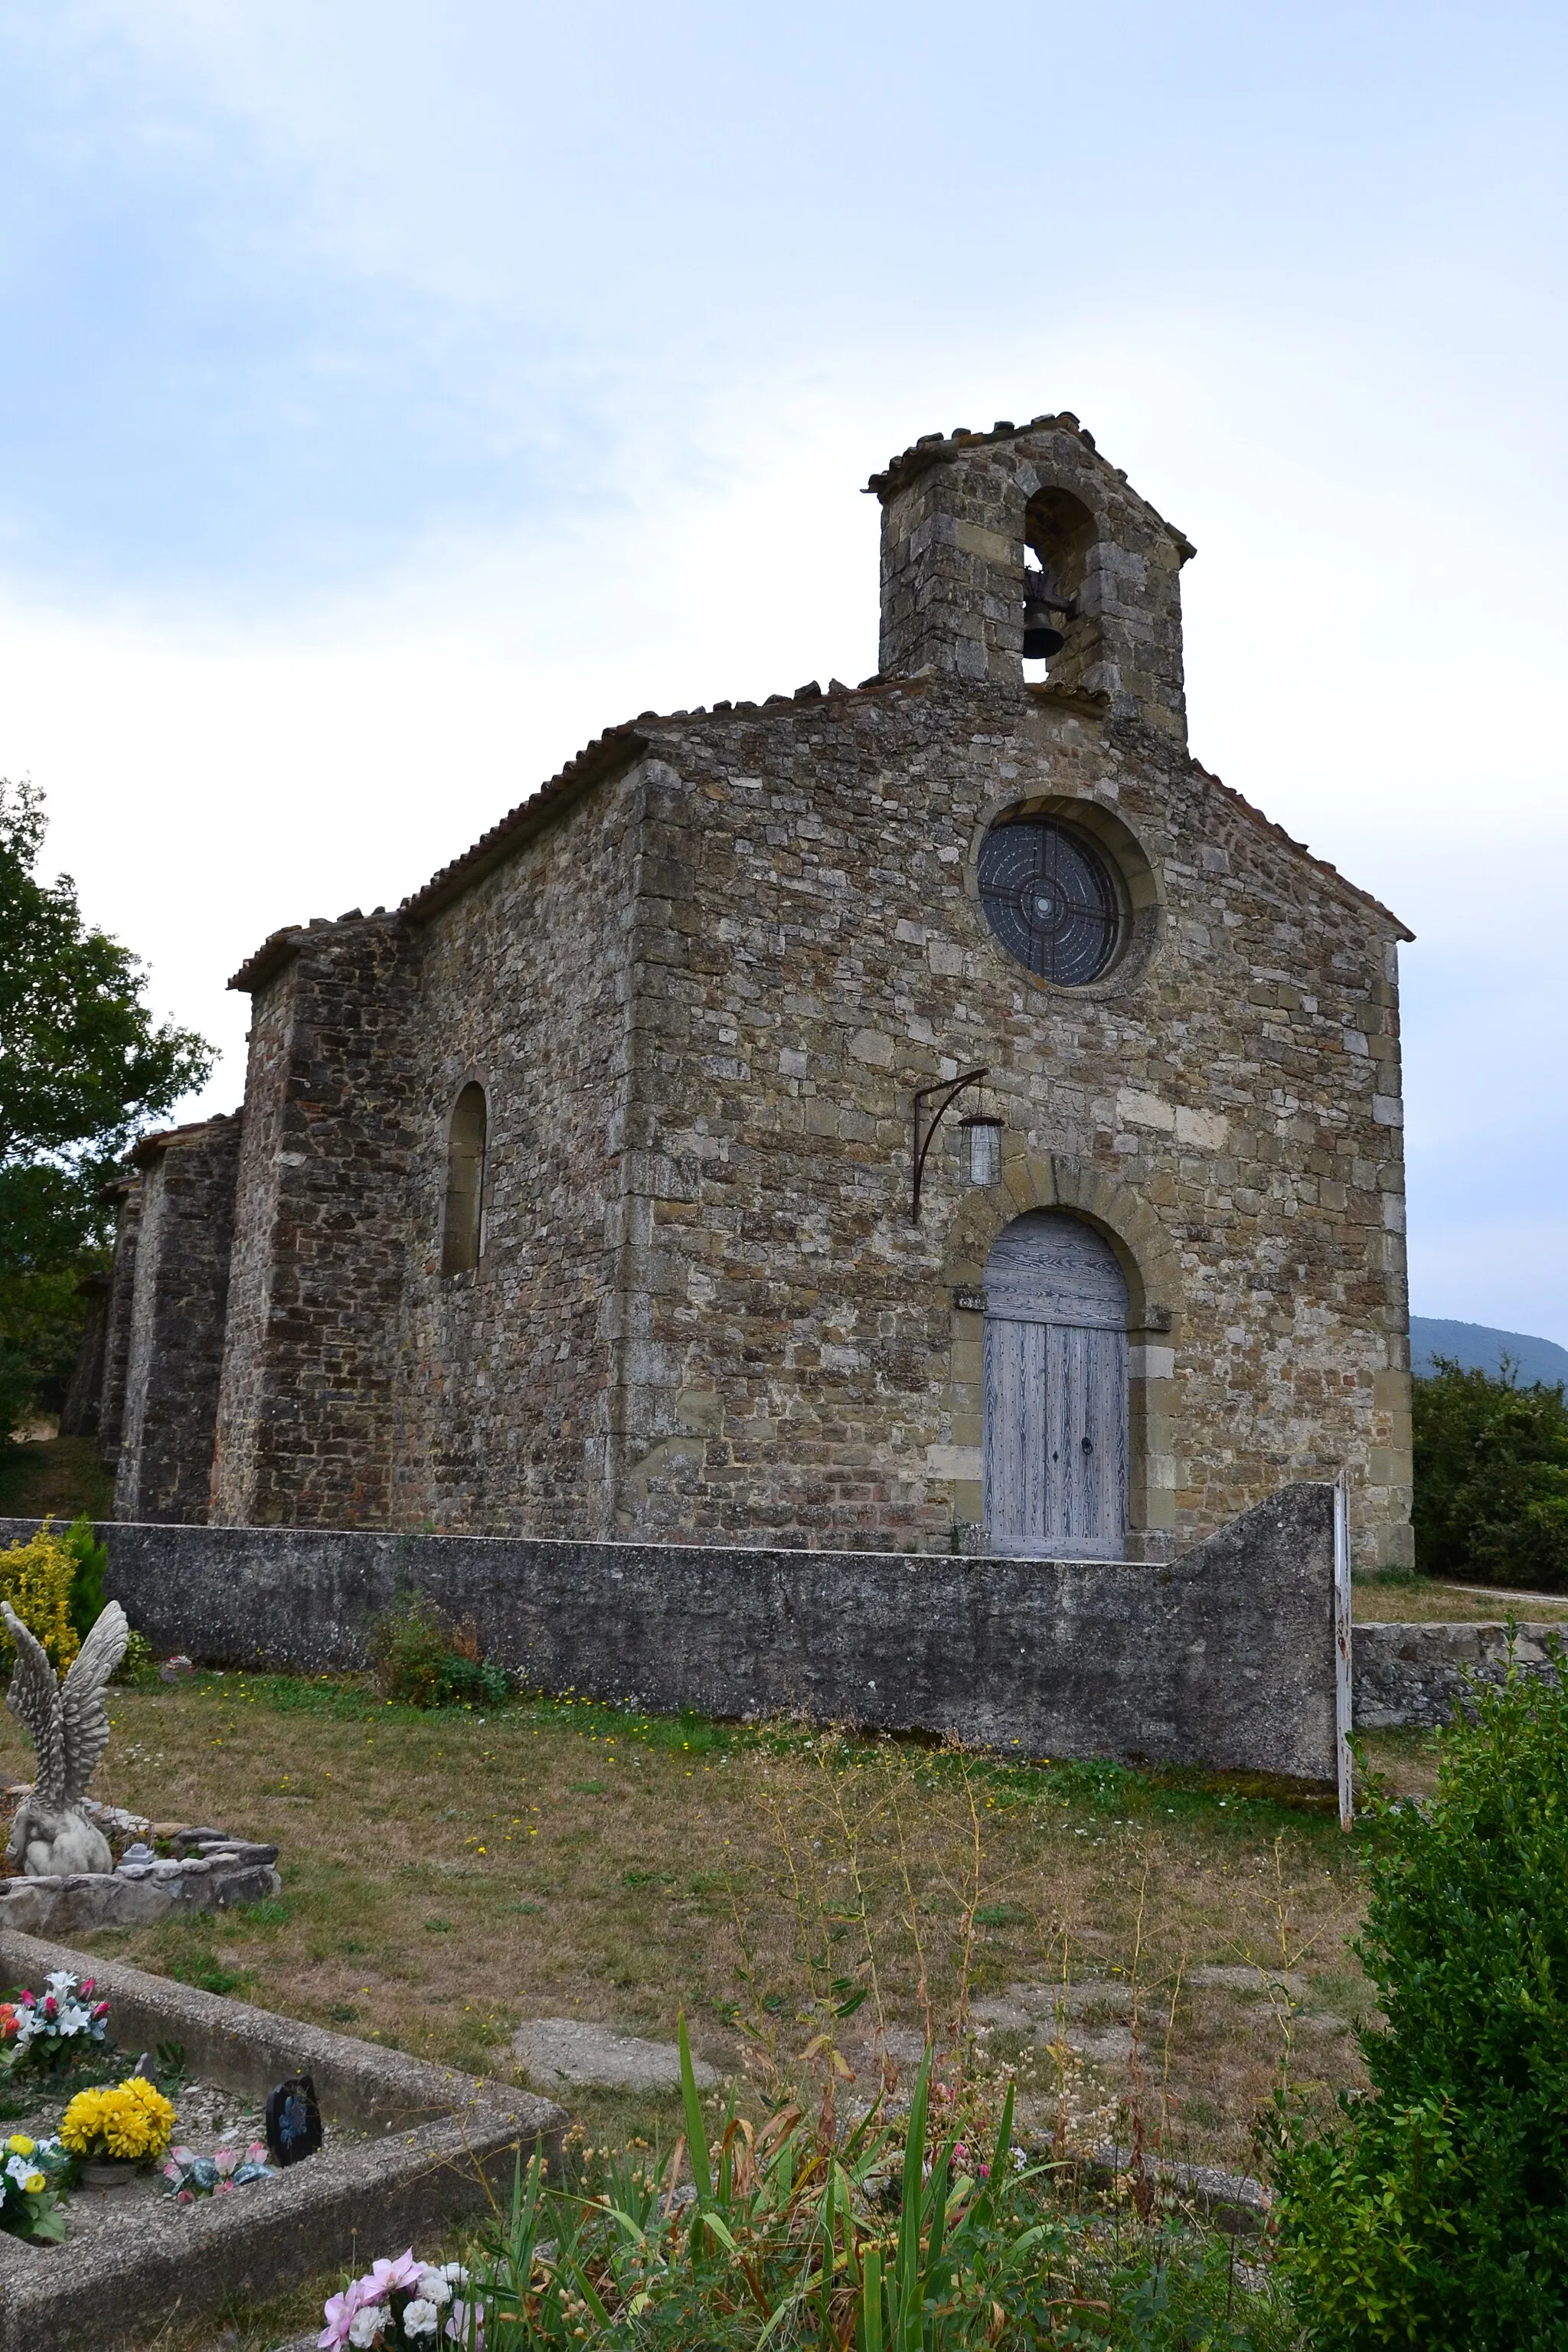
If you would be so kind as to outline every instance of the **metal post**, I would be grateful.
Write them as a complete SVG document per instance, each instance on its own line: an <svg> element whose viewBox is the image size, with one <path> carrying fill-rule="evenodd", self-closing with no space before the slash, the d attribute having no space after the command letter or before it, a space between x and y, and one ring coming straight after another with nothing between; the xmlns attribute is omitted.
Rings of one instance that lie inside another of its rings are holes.
<svg viewBox="0 0 1568 2352"><path fill-rule="evenodd" d="M1341 1828L1350 1832L1354 1820L1353 1764L1349 1740L1352 1721L1352 1609L1348 1469L1342 1467L1334 1484L1333 1521L1333 1603L1335 1666L1336 1760Z"/></svg>

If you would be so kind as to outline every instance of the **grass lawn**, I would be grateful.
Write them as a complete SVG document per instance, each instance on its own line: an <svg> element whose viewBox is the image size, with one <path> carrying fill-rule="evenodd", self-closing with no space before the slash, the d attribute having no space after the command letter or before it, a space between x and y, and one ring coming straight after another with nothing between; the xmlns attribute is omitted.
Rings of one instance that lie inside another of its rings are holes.
<svg viewBox="0 0 1568 2352"><path fill-rule="evenodd" d="M1131 2063L1173 2153L1244 2167L1253 2114L1269 2095L1289 2041L1294 2075L1336 2085L1358 2079L1349 2021L1364 2012L1368 1989L1346 1944L1357 1919L1359 1836L1343 1838L1332 1812L1260 1784L1081 1765L1037 1769L925 1748L630 1715L572 1700L515 1705L489 1717L390 1707L353 1680L307 1682L230 1675L113 1694L115 1731L97 1788L165 1822L207 1822L279 1843L284 1895L245 1913L99 1936L94 1948L274 2009L475 2069L512 2074L507 2035L526 2016L577 2016L668 2040L684 2007L699 2053L733 2070L746 2044L788 2060L826 2023L856 2059L876 2021L951 2033L963 2005L1024 1984L1101 1976L1136 2011L1136 2043L1058 2082L1049 2059L1035 2057L1037 2102L1066 2096L1081 2115L1126 2095ZM1295 2008L1257 1986L1192 1982L1194 1968L1250 1962L1304 1979ZM571 2103L593 2130L658 2127L658 2107L584 2093ZM1430 1772L1430 1737L1397 1734L1379 1744L1401 1785L1420 1785ZM20 1731L1 1718L0 1764L15 1779L30 1769ZM1020 2054L1024 2037L989 2036L999 2056Z"/></svg>

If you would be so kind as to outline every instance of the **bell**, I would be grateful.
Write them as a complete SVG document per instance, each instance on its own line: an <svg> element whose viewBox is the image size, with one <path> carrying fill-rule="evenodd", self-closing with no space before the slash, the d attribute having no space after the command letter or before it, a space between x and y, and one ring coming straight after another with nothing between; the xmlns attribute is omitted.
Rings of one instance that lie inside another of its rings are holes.
<svg viewBox="0 0 1568 2352"><path fill-rule="evenodd" d="M1026 582L1022 656L1027 660L1049 659L1061 651L1067 640L1061 631L1055 626L1050 617L1054 613L1071 619L1076 610L1070 603L1047 595L1037 574Z"/></svg>

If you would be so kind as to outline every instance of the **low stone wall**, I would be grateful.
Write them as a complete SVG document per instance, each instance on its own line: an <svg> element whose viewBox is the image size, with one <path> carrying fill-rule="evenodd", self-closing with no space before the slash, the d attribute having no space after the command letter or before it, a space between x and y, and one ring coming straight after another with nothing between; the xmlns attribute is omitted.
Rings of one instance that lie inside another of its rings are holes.
<svg viewBox="0 0 1568 2352"><path fill-rule="evenodd" d="M368 1629L403 1580L476 1627L483 1654L543 1690L573 1689L608 1700L742 1718L773 1713L943 1735L1011 1752L1258 1769L1314 1780L1333 1777L1332 1488L1294 1485L1167 1565L528 1540L340 1531L107 1523L97 1531L110 1553L107 1588L156 1647L215 1664L314 1672L363 1666ZM33 1522L0 1521L0 1546L30 1531Z"/></svg>
<svg viewBox="0 0 1568 2352"><path fill-rule="evenodd" d="M281 1892L277 1847L208 1831L183 1831L172 1840L175 1853L149 1862L121 1861L108 1873L26 1875L0 1880L0 1930L39 1936L79 1935L100 1927L144 1926L177 1912L190 1913L253 1903ZM87 1801L84 1807L108 1833L112 1823L143 1840L153 1833L152 1822Z"/></svg>
<svg viewBox="0 0 1568 2352"><path fill-rule="evenodd" d="M1492 1682L1501 1681L1509 1660L1509 1637L1503 1622L1463 1623L1358 1623L1353 1634L1354 1720L1363 1729L1439 1726L1450 1720L1455 1703L1463 1697L1471 1676ZM1519 1624L1513 1654L1522 1672L1539 1674L1550 1670L1551 1644L1563 1641L1568 1627L1538 1622Z"/></svg>

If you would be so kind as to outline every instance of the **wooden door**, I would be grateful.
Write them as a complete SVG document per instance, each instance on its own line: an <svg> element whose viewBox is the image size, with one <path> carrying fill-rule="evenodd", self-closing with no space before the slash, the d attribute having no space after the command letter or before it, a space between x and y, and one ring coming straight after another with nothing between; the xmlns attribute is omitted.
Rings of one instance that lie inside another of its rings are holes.
<svg viewBox="0 0 1568 2352"><path fill-rule="evenodd" d="M1051 1558L1121 1558L1125 1545L1128 1445L1127 1287L1110 1245L1091 1227L1062 1213L1034 1211L1016 1219L998 1238L987 1264L984 1357L984 1475L986 1517L993 1550L1005 1555Z"/></svg>

